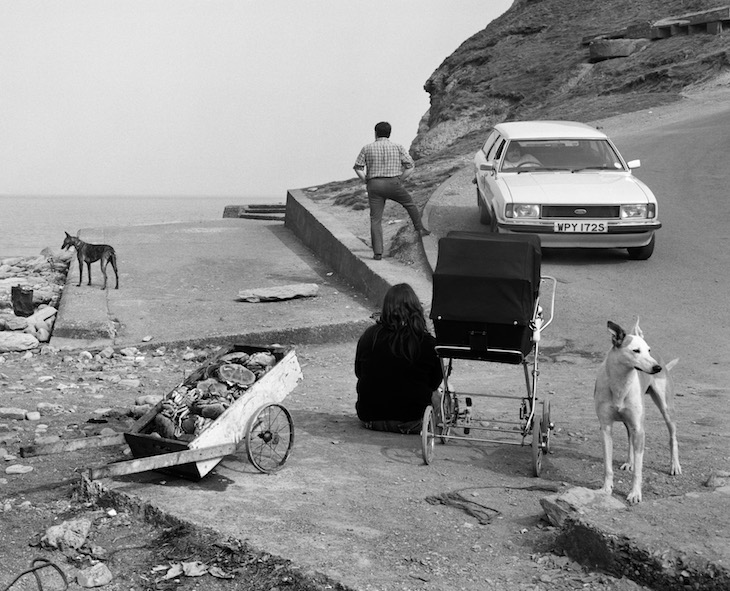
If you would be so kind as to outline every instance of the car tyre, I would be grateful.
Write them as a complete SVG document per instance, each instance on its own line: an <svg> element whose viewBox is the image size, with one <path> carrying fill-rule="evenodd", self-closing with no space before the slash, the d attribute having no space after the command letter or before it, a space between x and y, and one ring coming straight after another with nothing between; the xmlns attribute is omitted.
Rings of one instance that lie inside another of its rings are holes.
<svg viewBox="0 0 730 591"><path fill-rule="evenodd" d="M655 235L653 235L649 243L642 247L635 247L627 249L629 258L633 260L645 260L649 259L652 255L654 251L655 247Z"/></svg>
<svg viewBox="0 0 730 591"><path fill-rule="evenodd" d="M499 231L497 224L497 219L495 213L491 210L489 214L490 218L490 223L489 221L490 228L490 232L496 235Z"/></svg>
<svg viewBox="0 0 730 591"><path fill-rule="evenodd" d="M477 186L477 203L479 211L479 217L481 225L491 225L491 218L489 210L487 206L483 203L479 193L479 189Z"/></svg>

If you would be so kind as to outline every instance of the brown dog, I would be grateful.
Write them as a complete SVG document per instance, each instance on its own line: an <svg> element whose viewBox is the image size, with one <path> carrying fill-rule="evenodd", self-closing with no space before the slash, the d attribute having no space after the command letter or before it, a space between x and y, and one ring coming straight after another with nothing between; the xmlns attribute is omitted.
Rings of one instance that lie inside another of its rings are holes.
<svg viewBox="0 0 730 591"><path fill-rule="evenodd" d="M107 275L106 268L108 263L111 263L116 279L115 289L118 289L119 284L115 250L111 246L103 244L92 244L84 242L79 237L72 236L65 231L65 238L61 248L65 250L73 246L76 250L79 267L79 281L78 286L81 286L83 275L83 265L86 264L88 276L88 285L91 285L91 263L100 261L101 268L104 279L102 290L106 289L107 283Z"/></svg>
<svg viewBox="0 0 730 591"><path fill-rule="evenodd" d="M595 406L603 437L604 471L604 483L601 490L609 494L613 491L612 441L612 425L617 420L625 424L629 437L629 458L621 469L633 471L632 487L626 499L630 504L642 501L642 474L645 433L644 428L644 395L648 393L662 414L669 432L671 461L670 475L681 474L681 467L679 463L675 424L670 414L672 407L673 385L668 371L678 362L677 358L663 366L660 358L652 356L649 345L645 341L638 321L629 335L618 325L609 320L608 329L612 337L613 346L599 369L594 392Z"/></svg>

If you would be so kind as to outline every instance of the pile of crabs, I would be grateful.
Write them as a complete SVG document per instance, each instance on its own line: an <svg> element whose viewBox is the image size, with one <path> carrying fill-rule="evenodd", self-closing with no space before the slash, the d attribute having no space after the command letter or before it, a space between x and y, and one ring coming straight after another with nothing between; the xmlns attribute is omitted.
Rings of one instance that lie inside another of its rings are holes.
<svg viewBox="0 0 730 591"><path fill-rule="evenodd" d="M268 352L258 352L250 354L243 352L234 352L222 356L202 369L165 396L161 404L161 411L154 417L153 432L167 439L175 439L188 442L197 437L235 402L244 395L249 388L275 365L276 361L274 355Z"/></svg>

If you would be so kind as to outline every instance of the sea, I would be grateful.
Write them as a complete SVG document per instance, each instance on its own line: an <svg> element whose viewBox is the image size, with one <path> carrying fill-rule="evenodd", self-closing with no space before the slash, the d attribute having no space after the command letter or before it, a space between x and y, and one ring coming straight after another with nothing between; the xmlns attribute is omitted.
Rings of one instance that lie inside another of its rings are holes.
<svg viewBox="0 0 730 591"><path fill-rule="evenodd" d="M159 196L14 196L0 195L0 258L38 255L46 246L57 252L61 248L65 231L75 235L80 229L182 222L207 221L222 219L225 207L229 205L273 204L286 202L284 197Z"/></svg>

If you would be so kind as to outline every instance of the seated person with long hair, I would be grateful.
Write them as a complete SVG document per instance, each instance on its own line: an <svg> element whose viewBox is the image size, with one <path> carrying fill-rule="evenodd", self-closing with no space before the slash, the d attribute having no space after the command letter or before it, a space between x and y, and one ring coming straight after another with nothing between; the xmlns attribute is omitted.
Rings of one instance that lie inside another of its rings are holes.
<svg viewBox="0 0 730 591"><path fill-rule="evenodd" d="M410 285L403 283L390 288L384 298L381 315L376 324L368 328L359 339L356 350L355 369L357 380L357 415L366 428L381 431L389 431L407 434L415 434L420 432L423 413L426 407L433 402L435 408L439 408L440 394L437 389L442 380L441 363L435 351L436 340L428 331L422 305Z"/></svg>

